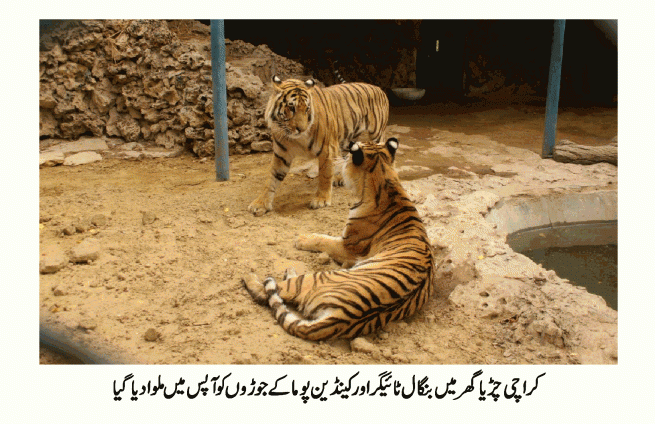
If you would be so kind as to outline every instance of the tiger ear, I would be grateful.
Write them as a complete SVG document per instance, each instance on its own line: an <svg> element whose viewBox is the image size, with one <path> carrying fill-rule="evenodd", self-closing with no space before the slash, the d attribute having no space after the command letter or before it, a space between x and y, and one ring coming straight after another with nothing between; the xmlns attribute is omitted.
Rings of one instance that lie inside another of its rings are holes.
<svg viewBox="0 0 655 424"><path fill-rule="evenodd" d="M352 163L356 166L358 166L362 164L364 160L364 154L360 147L359 143L353 143L355 144L351 144L350 151L352 158Z"/></svg>
<svg viewBox="0 0 655 424"><path fill-rule="evenodd" d="M282 82L282 81L277 75L273 75L271 79L272 83L273 83L273 87L279 90L281 89L280 86Z"/></svg>
<svg viewBox="0 0 655 424"><path fill-rule="evenodd" d="M394 137L392 137L387 140L386 145L387 149L391 155L392 158L395 158L395 154L398 148L399 144L398 140Z"/></svg>
<svg viewBox="0 0 655 424"><path fill-rule="evenodd" d="M313 88L315 85L315 81L311 78L305 81L306 88Z"/></svg>

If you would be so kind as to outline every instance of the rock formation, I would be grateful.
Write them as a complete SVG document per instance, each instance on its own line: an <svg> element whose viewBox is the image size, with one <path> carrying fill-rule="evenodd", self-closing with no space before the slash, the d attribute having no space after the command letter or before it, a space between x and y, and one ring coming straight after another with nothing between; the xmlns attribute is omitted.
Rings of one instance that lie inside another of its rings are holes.
<svg viewBox="0 0 655 424"><path fill-rule="evenodd" d="M214 152L214 133L210 42L209 28L195 21L133 20L85 20L60 23L41 35L40 70L40 140L55 139L76 140L83 136L115 138L126 143L135 142L171 149L184 145L198 156L212 156ZM226 40L226 86L230 153L245 153L270 149L270 138L262 115L269 95L267 87L273 71L284 77L304 75L303 66L272 52L266 45L254 46L239 40Z"/></svg>

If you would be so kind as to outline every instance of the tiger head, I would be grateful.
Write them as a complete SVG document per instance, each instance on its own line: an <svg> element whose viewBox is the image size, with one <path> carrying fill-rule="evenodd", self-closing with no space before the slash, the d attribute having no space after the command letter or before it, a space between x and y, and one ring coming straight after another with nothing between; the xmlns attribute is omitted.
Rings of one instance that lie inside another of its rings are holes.
<svg viewBox="0 0 655 424"><path fill-rule="evenodd" d="M297 136L305 132L312 125L314 117L311 106L311 97L310 93L315 85L314 79L309 79L305 82L295 79L290 79L283 81L276 75L272 79L272 83L275 90L269 101L266 112L266 118L268 125L272 128L276 126L283 130L287 136Z"/></svg>
<svg viewBox="0 0 655 424"><path fill-rule="evenodd" d="M395 157L399 144L397 139L393 137L387 140L385 144L378 144L355 142L350 142L349 149L350 154L344 163L342 172L345 184L348 188L356 193L361 193L366 179L380 182L396 174L393 168Z"/></svg>

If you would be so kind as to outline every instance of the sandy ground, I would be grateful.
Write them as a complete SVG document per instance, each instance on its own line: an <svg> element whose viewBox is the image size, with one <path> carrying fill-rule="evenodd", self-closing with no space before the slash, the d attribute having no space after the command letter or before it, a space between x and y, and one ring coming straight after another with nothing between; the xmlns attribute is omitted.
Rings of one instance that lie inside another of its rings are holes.
<svg viewBox="0 0 655 424"><path fill-rule="evenodd" d="M332 206L317 211L306 208L317 183L301 172L288 175L278 192L272 212L257 218L247 212L247 206L259 192L268 173L270 153L230 157L230 182L216 182L213 160L201 160L188 154L178 158L135 161L112 159L76 167L60 166L40 169L40 249L56 246L66 252L90 238L100 247L99 258L87 264L70 263L56 273L40 276L39 311L43 322L107 357L120 357L123 361L162 364L197 363L318 364L403 363L456 364L533 363L577 363L566 350L549 345L527 343L508 356L502 328L498 322L471 320L467 312L453 305L443 290L416 315L365 338L370 344L355 348L346 340L311 343L288 335L277 325L268 309L255 304L240 282L242 276L254 270L261 278L270 275L280 279L286 267L293 266L299 273L336 268L335 263L321 264L317 254L299 251L292 246L296 237L304 233L340 234L353 198L344 188L335 188ZM488 164L473 157L454 158L422 153L425 138L439 130L458 135L456 143L476 143L483 138L497 141L500 150L509 145L541 153L543 126L543 108L521 106L475 109L453 106L447 109L394 107L390 124L410 128L398 136L404 149L398 158L401 180L414 180L438 173L447 174L451 165L480 175L493 172ZM565 110L558 120L558 136L583 144L604 144L617 134L617 109ZM62 363L66 360L41 348L40 363ZM81 232L63 236L63 227L86 222Z"/></svg>

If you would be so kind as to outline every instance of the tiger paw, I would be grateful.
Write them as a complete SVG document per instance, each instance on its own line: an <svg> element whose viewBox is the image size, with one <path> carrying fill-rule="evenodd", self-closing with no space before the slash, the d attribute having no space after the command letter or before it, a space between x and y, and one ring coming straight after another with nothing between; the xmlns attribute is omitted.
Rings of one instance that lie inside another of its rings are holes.
<svg viewBox="0 0 655 424"><path fill-rule="evenodd" d="M337 187L342 186L344 186L345 182L342 175L340 174L335 174L333 178L333 186Z"/></svg>
<svg viewBox="0 0 655 424"><path fill-rule="evenodd" d="M300 235L297 239L295 243L295 248L299 250L310 251L317 251L317 244L316 235L311 235Z"/></svg>
<svg viewBox="0 0 655 424"><path fill-rule="evenodd" d="M309 207L312 209L316 209L325 207L331 205L331 200L322 197L318 197L311 200Z"/></svg>
<svg viewBox="0 0 655 424"><path fill-rule="evenodd" d="M272 199L267 199L267 195L263 195L253 201L248 207L248 211L252 213L256 216L262 216L267 212L273 210L272 203Z"/></svg>

